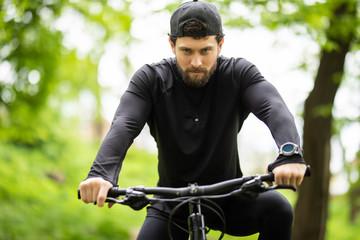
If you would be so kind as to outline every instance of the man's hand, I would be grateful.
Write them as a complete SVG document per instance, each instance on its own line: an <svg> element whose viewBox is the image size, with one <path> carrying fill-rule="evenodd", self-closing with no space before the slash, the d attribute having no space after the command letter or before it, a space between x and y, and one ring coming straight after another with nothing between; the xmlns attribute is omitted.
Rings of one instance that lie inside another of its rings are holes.
<svg viewBox="0 0 360 240"><path fill-rule="evenodd" d="M113 187L113 184L101 178L97 177L95 178L91 178L87 179L80 183L80 193L82 201L86 203L94 203L96 200L98 207L103 207L107 196L107 194L110 188ZM109 209L112 205L114 204L109 204Z"/></svg>
<svg viewBox="0 0 360 240"><path fill-rule="evenodd" d="M306 164L290 163L288 164L284 164L274 168L272 172L274 173L275 177L275 184L280 185L290 185L295 187L300 186L303 180L306 170Z"/></svg>

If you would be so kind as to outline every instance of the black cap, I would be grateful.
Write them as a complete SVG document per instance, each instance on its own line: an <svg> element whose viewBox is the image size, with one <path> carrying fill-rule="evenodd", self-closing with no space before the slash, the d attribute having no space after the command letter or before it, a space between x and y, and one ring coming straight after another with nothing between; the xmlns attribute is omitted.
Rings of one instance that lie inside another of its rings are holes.
<svg viewBox="0 0 360 240"><path fill-rule="evenodd" d="M212 4L207 2L197 1L193 1L185 2L178 7L174 12L171 17L170 22L170 35L177 37L185 37L183 29L185 23L193 20L197 21L205 26L205 36L216 35L222 33L222 23L220 14L216 7Z"/></svg>

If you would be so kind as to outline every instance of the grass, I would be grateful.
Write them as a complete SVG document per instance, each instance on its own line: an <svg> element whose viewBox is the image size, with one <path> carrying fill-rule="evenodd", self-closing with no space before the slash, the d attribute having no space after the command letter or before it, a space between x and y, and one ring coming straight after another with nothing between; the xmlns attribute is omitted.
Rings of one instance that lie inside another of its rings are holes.
<svg viewBox="0 0 360 240"><path fill-rule="evenodd" d="M355 222L349 222L350 217L349 215L350 211L349 202L347 195L342 195L340 196L332 197L330 204L329 211L329 216L327 224L326 240L335 240L339 239L344 240L351 240L360 239L360 216L358 216Z"/></svg>
<svg viewBox="0 0 360 240"><path fill-rule="evenodd" d="M15 146L3 143L0 147L0 174L1 178L0 185L0 239L10 240L17 239L107 239L116 237L118 239L129 239L130 234L128 230L141 224L145 215L145 211L135 212L129 208L121 206L116 206L111 209L97 207L91 204L86 205L76 198L78 185L86 176L95 155L98 147L79 144L75 147L64 146L59 149L54 147L49 155L48 149L40 148L35 149L23 146ZM156 157L143 151L130 150L128 156L129 171L123 171L121 178L125 186L136 179L133 183L139 182L146 182L152 185L156 175ZM153 167L139 168L137 161L131 161L134 159L141 159L149 165L155 165ZM135 167L139 171L132 171Z"/></svg>
<svg viewBox="0 0 360 240"><path fill-rule="evenodd" d="M112 209L104 208L99 208L91 204L83 204L76 196L78 185L86 176L98 149L98 144L73 143L59 147L51 144L35 148L5 144L0 144L0 224L0 239L9 240L21 239L26 240L38 239L43 240L73 240L92 239L96 240L116 238L122 240L130 239L132 231L138 229L141 225L145 216L145 210L135 211L126 206L116 205ZM157 179L157 162L156 155L130 148L123 166L123 170L119 177L119 185L124 187L140 185L155 186ZM349 223L349 206L347 196L339 196L331 199L329 211L329 216L326 240L348 240L359 239L360 231L360 219L353 223ZM293 205L296 199L296 194L284 189L282 192ZM250 240L257 239L257 235L241 238L237 238L226 235L223 239L228 240L235 239ZM212 231L208 234L209 240L218 239L220 232Z"/></svg>

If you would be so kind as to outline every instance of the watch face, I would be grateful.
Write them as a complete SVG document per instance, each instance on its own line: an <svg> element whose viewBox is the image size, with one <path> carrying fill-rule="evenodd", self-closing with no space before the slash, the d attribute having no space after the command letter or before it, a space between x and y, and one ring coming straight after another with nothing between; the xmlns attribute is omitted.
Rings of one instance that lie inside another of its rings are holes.
<svg viewBox="0 0 360 240"><path fill-rule="evenodd" d="M287 144L283 146L283 151L287 153L289 153L293 152L295 148L294 145L290 144Z"/></svg>

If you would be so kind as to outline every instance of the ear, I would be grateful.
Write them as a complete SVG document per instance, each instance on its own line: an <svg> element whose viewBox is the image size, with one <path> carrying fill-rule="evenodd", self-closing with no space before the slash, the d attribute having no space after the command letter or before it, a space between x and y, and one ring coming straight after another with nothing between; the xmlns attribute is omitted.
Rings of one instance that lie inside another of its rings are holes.
<svg viewBox="0 0 360 240"><path fill-rule="evenodd" d="M224 37L219 44L218 51L218 56L220 54L222 47L222 46L224 42Z"/></svg>
<svg viewBox="0 0 360 240"><path fill-rule="evenodd" d="M176 55L175 47L174 43L170 40L170 37L168 40L169 42L173 53Z"/></svg>

